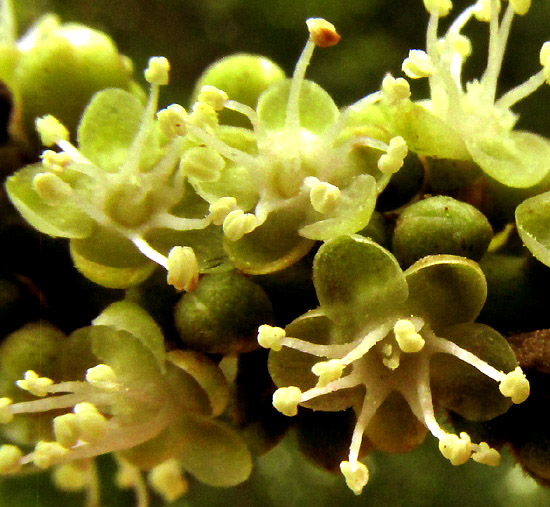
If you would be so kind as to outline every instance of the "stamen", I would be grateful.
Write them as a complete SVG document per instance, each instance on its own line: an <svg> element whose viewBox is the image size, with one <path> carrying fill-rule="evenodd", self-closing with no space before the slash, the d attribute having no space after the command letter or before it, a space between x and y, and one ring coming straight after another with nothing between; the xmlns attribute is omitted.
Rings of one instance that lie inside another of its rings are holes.
<svg viewBox="0 0 550 507"><path fill-rule="evenodd" d="M225 104L229 98L226 92L213 86L207 85L202 87L199 93L198 97L198 101L207 104L217 111L220 111L224 108Z"/></svg>
<svg viewBox="0 0 550 507"><path fill-rule="evenodd" d="M61 122L51 115L46 115L36 119L35 124L36 129L41 139L42 144L49 147L57 144L61 141L69 141L69 131Z"/></svg>
<svg viewBox="0 0 550 507"><path fill-rule="evenodd" d="M12 401L9 397L4 397L0 399L0 424L5 424L10 423L14 416L9 407L12 405Z"/></svg>
<svg viewBox="0 0 550 507"><path fill-rule="evenodd" d="M222 225L227 215L231 212L237 209L237 202L236 198L232 197L223 197L212 203L209 207L209 211L210 217L212 221L215 225Z"/></svg>
<svg viewBox="0 0 550 507"><path fill-rule="evenodd" d="M22 451L16 446L8 444L0 445L0 475L9 474L13 474L17 473L20 469L22 465L21 461L23 457Z"/></svg>
<svg viewBox="0 0 550 507"><path fill-rule="evenodd" d="M409 55L403 62L402 67L403 72L410 78L416 79L428 77L434 73L435 69L429 56L427 53L421 50L410 50Z"/></svg>
<svg viewBox="0 0 550 507"><path fill-rule="evenodd" d="M421 335L417 333L414 325L410 320L400 319L394 326L394 334L400 349L406 353L416 353L423 349L425 342Z"/></svg>
<svg viewBox="0 0 550 507"><path fill-rule="evenodd" d="M332 360L319 362L313 365L312 370L313 374L319 377L316 387L318 388L322 388L341 377L345 367L342 361L338 359L330 359Z"/></svg>
<svg viewBox="0 0 550 507"><path fill-rule="evenodd" d="M360 495L364 487L368 483L369 477L369 473L367 467L363 463L359 462L350 463L349 461L342 461L340 464L340 469L345 478L347 486L353 491L355 495Z"/></svg>
<svg viewBox="0 0 550 507"><path fill-rule="evenodd" d="M490 447L486 442L481 442L478 444L472 444L474 451L471 457L475 461L482 464L495 467L500 464L501 456L499 452L495 449Z"/></svg>
<svg viewBox="0 0 550 507"><path fill-rule="evenodd" d="M159 122L159 126L161 130L167 137L172 138L185 135L187 130L186 131L185 123L188 115L186 110L180 104L173 104L159 111L158 111L156 115Z"/></svg>
<svg viewBox="0 0 550 507"><path fill-rule="evenodd" d="M48 388L55 383L53 380L46 377L39 377L33 370L28 370L24 375L24 380L17 380L16 385L22 389L27 391L34 395L39 397L43 397L47 395L49 391Z"/></svg>
<svg viewBox="0 0 550 507"><path fill-rule="evenodd" d="M283 340L286 335L285 329L278 327L273 327L269 325L261 325L258 329L258 337L257 339L260 346L264 348L271 349L275 351L281 351L283 344Z"/></svg>
<svg viewBox="0 0 550 507"><path fill-rule="evenodd" d="M410 84L403 78L394 78L389 72L383 79L381 88L384 100L388 102L390 105L394 105L403 100L408 99L411 95Z"/></svg>
<svg viewBox="0 0 550 507"><path fill-rule="evenodd" d="M155 467L149 472L148 479L150 485L156 492L163 496L167 502L171 502L177 499L186 493L188 489L188 484L182 473L181 467L176 459L170 459Z"/></svg>
<svg viewBox="0 0 550 507"><path fill-rule="evenodd" d="M34 452L30 455L35 466L42 469L46 469L55 464L60 462L69 451L58 442L49 442L41 441L36 444Z"/></svg>
<svg viewBox="0 0 550 507"><path fill-rule="evenodd" d="M53 425L55 440L65 448L70 448L76 445L80 437L81 432L77 416L73 413L69 413L55 417L53 421Z"/></svg>
<svg viewBox="0 0 550 507"><path fill-rule="evenodd" d="M171 249L168 255L167 262L167 272L168 270L167 280L168 284L174 286L177 290L190 292L197 287L199 280L199 268L198 261L193 249L189 247L176 246Z"/></svg>
<svg viewBox="0 0 550 507"><path fill-rule="evenodd" d="M468 461L472 453L472 445L471 440L468 434L464 432L460 432L460 437L454 434L445 434L440 440L439 445L439 449L442 455L450 461L455 466L461 465Z"/></svg>
<svg viewBox="0 0 550 507"><path fill-rule="evenodd" d="M329 214L333 212L341 201L341 192L338 187L327 182L323 182L314 177L309 177L304 180L304 184L311 184L309 197L313 208L320 213Z"/></svg>
<svg viewBox="0 0 550 507"><path fill-rule="evenodd" d="M276 390L273 395L273 407L284 415L290 417L297 415L297 407L301 400L301 390L297 387L292 386L290 387L284 387Z"/></svg>
<svg viewBox="0 0 550 507"><path fill-rule="evenodd" d="M147 82L153 85L168 85L170 65L168 61L165 57L153 57L149 59L148 66L144 72L144 75Z"/></svg>
<svg viewBox="0 0 550 507"><path fill-rule="evenodd" d="M529 383L519 365L514 371L508 373L500 383L499 388L500 392L505 396L511 398L512 402L516 404L524 402L528 397L530 393L530 387Z"/></svg>
<svg viewBox="0 0 550 507"><path fill-rule="evenodd" d="M182 172L186 175L202 182L212 182L218 180L222 171L225 166L225 159L213 149L206 147L199 146L190 148L186 150L180 162L179 167Z"/></svg>
<svg viewBox="0 0 550 507"><path fill-rule="evenodd" d="M228 240L233 241L237 241L247 234L251 232L259 225L256 216L251 213L244 213L241 209L237 209L230 212L225 218L223 222L223 231Z"/></svg>
<svg viewBox="0 0 550 507"><path fill-rule="evenodd" d="M67 201L67 199L71 197L73 190L71 186L54 173L50 172L40 173L35 175L32 181L32 187L36 192L48 205L55 206Z"/></svg>

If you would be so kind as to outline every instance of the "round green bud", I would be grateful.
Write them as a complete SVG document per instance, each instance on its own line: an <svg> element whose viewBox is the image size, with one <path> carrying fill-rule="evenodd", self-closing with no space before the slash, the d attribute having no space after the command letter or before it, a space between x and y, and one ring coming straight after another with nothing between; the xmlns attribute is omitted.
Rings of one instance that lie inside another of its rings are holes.
<svg viewBox="0 0 550 507"><path fill-rule="evenodd" d="M425 157L425 166L427 169L428 175L427 179L429 192L436 194L453 194L465 186L472 184L482 173L479 167L474 162L465 160L441 159Z"/></svg>
<svg viewBox="0 0 550 507"><path fill-rule="evenodd" d="M257 337L259 325L272 323L272 305L263 289L236 271L205 276L194 291L183 295L175 309L175 322L176 328L183 343L190 348L203 352L220 354L247 352L258 348Z"/></svg>
<svg viewBox="0 0 550 507"><path fill-rule="evenodd" d="M50 31L32 45L23 49L15 70L12 82L16 96L20 99L23 127L30 135L34 130L34 119L50 113L60 120L70 131L74 132L85 107L94 93L105 88L113 87L130 89L132 70L128 59L120 55L112 39L103 33L85 26L74 23L61 25Z"/></svg>
<svg viewBox="0 0 550 507"><path fill-rule="evenodd" d="M428 255L443 254L451 254L466 257L477 261L481 258L487 249L493 235L492 228L484 215L471 205L446 196L435 196L415 203L406 208L399 218L394 233L392 244L393 253L403 267L408 267L421 258Z"/></svg>
<svg viewBox="0 0 550 507"><path fill-rule="evenodd" d="M255 108L259 95L272 84L285 78L285 73L279 66L267 58L257 55L241 53L225 57L210 65L203 73L197 82L193 95L192 102L196 101L203 86L210 85L226 92L230 99ZM230 125L250 127L250 122L244 115L229 110L225 110L220 113L220 123Z"/></svg>

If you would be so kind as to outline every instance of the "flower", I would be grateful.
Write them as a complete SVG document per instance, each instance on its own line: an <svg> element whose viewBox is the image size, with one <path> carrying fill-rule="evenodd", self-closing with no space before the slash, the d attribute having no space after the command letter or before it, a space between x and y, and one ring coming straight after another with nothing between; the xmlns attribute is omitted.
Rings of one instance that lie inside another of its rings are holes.
<svg viewBox="0 0 550 507"><path fill-rule="evenodd" d="M414 103L407 99L396 101L386 91L377 107L379 112L370 116L395 135L401 135L409 145L409 149L421 155L438 159L453 159L460 170L461 164L455 161L473 161L487 176L508 187L521 188L531 187L542 181L549 171L550 143L541 136L529 132L513 130L519 115L512 111L513 106L549 81L550 47L548 42L543 45L539 57L542 69L523 83L497 97L497 87L512 21L515 15L524 15L529 10L530 2L508 1L504 14L500 15L500 0L479 0L458 14L442 37L438 33L440 18L447 15L453 6L450 0L425 0L424 4L430 14L427 30L426 50L413 49L403 63L402 70L411 79L428 79L430 95L427 100ZM461 32L472 18L489 25L489 36L487 66L481 77L465 83L462 76L463 64L473 51L472 42Z"/></svg>
<svg viewBox="0 0 550 507"><path fill-rule="evenodd" d="M17 445L7 444L0 447L0 473L12 474L33 466L40 469L53 468L57 485L65 490L86 489L90 498L98 499L99 492L92 458L105 453L115 453L119 464L119 483L124 487L135 487L140 506L147 503L141 470L149 470L152 488L171 500L185 492L184 470L206 483L217 486L230 486L244 481L251 471L251 457L244 442L231 428L213 419L223 412L229 400L229 389L224 376L215 363L199 353L179 350L165 352L163 335L155 322L138 305L123 301L109 306L90 327L79 329L63 340L57 342L56 360L47 366L58 380L39 376L35 371L25 371L23 380L16 381L18 387L40 397L36 400L12 402L12 398L21 397L14 385L9 397L0 398L0 420L5 426L1 428L6 436L18 437L17 424L33 424L30 416L54 411L50 431L30 431L31 441L19 444L34 444L34 451L24 454ZM14 340L26 340L23 330L7 338L8 345L2 346L17 350ZM77 467L77 484L68 479ZM3 385L8 381L6 370L1 370ZM27 350L22 350L23 359L29 359ZM15 359L20 368L24 361Z"/></svg>
<svg viewBox="0 0 550 507"><path fill-rule="evenodd" d="M145 109L135 95L120 89L106 89L96 94L86 109L78 128L78 148L69 141L69 132L55 117L47 115L37 119L36 126L43 143L49 147L55 145L62 151L47 150L42 153L42 163L25 167L9 178L6 187L11 200L24 217L37 229L50 236L71 238L71 253L76 267L92 280L107 287L122 288L137 284L151 274L155 263L167 270L169 283L179 289L192 290L198 281L199 269L220 265L222 256L221 234L209 229L199 237L190 231L206 229L212 222L207 204L197 196L187 182L188 168L203 163L212 164L212 156L205 161L204 150L190 142L181 132L185 121L199 123L210 119L203 110L188 115L183 109L172 108L155 118L160 86L168 83L169 63L164 57L153 57L144 73L152 88ZM213 157L223 164L220 156Z"/></svg>
<svg viewBox="0 0 550 507"><path fill-rule="evenodd" d="M216 106L209 109L237 111L251 122L252 129L223 126L196 125L188 122L186 126L187 135L197 139L204 145L200 152L184 155L183 162L190 181L197 193L210 204L213 221L223 227L225 249L236 267L247 273L264 274L283 269L304 256L317 240L326 240L341 234L358 232L368 224L378 195L387 184L391 175L401 168L408 151L406 143L400 136L388 136L385 130L365 126L358 114L364 106L379 99L379 92L364 98L340 112L328 93L318 85L305 79L305 73L315 46L327 47L336 44L340 38L333 25L320 17L307 20L310 37L297 63L291 79L274 81L260 96L255 109L232 99L223 100L222 92L208 87L200 92L194 108L208 102L207 97L214 93Z"/></svg>
<svg viewBox="0 0 550 507"><path fill-rule="evenodd" d="M505 412L511 404L524 402L529 393L529 385L505 339L490 327L473 322L483 305L486 295L485 277L475 262L457 256L441 255L424 257L403 272L393 255L377 244L361 236L340 236L325 243L315 256L313 276L320 306L295 320L284 329L260 326L258 342L270 349L269 368L274 382L280 387L273 396L274 407L287 416L295 415L299 405L317 410L335 411L353 407L358 415L347 459L340 466L350 488L358 495L368 480L366 466L358 461L362 439L365 434L376 448L393 452L404 452L420 444L428 430L438 439L441 453L456 466L470 459L491 465L498 464L499 454L484 442L472 443L467 433L453 434L445 430L436 419L434 406L442 406L472 420L487 420Z"/></svg>

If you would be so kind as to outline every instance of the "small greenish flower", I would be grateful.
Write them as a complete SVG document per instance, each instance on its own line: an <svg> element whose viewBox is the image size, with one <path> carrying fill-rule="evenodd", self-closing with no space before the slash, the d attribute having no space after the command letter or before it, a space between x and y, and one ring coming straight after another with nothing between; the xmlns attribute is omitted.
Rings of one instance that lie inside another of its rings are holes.
<svg viewBox="0 0 550 507"><path fill-rule="evenodd" d="M479 0L462 11L451 24L443 36L438 35L439 20L450 12L452 4L451 0L423 0L430 15L427 30L426 51L416 49L411 51L401 67L410 79L429 79L430 98L414 104L407 97L397 101L383 89L385 97L377 111L370 114L371 119L385 125L395 135L402 135L412 151L428 157L453 160L458 171L472 161L488 176L507 187L528 188L538 183L550 172L550 143L537 134L513 129L519 116L512 111L513 106L550 80L550 43L546 42L542 47L539 57L542 69L523 83L497 98L497 87L512 21L515 15L525 15L529 9L530 2L508 1L504 14L500 14L501 0ZM489 32L487 67L480 78L465 83L462 76L462 66L473 50L471 40L461 32L472 18L488 24Z"/></svg>
<svg viewBox="0 0 550 507"><path fill-rule="evenodd" d="M155 57L150 60L145 76L151 85L151 92L145 108L135 96L121 89L107 89L96 94L86 109L78 128L78 149L69 140L69 131L51 114L37 119L36 125L45 146L57 145L61 151L47 150L42 153L42 163L23 168L7 181L7 189L10 199L27 221L41 232L54 236L71 238L71 252L75 265L85 276L102 285L115 288L124 288L137 284L150 275L156 263L168 271L168 282L179 290L192 290L198 282L199 269L207 269L224 262L221 235L212 227L198 236L196 230L208 228L212 221L207 203L198 197L187 182L188 174L211 174L216 161L223 165L221 158L197 146L184 135L180 136L186 122L208 121L210 117L203 109L188 115L185 110L173 107L162 111L156 120L159 87L168 82L169 64L165 58Z"/></svg>
<svg viewBox="0 0 550 507"><path fill-rule="evenodd" d="M391 137L384 129L371 129L356 117L365 105L379 100L379 92L368 96L340 112L328 93L315 83L305 80L305 73L315 46L326 47L337 43L340 38L333 25L322 19L314 18L307 21L310 37L296 65L292 79L275 81L259 97L256 109L231 99L213 101L211 109L224 109L238 112L250 121L254 130L224 126L209 130L204 126L187 124L187 132L205 145L200 151L185 154L183 167L197 193L209 203L214 223L221 225L225 237L224 246L231 259L240 270L254 274L264 274L287 267L305 255L317 240L326 240L341 234L358 232L368 224L379 192L385 187L391 175L401 167L409 149L400 136ZM206 86L198 95L199 103L208 103L215 89Z"/></svg>
<svg viewBox="0 0 550 507"><path fill-rule="evenodd" d="M299 405L317 410L336 411L353 407L358 415L347 459L341 463L341 470L350 488L358 495L368 480L368 469L358 461L363 435L378 449L393 452L405 452L419 445L428 430L438 439L441 453L456 466L470 459L490 465L497 465L501 455L485 443L473 444L468 434L455 435L445 430L437 420L434 406L441 406L472 420L488 420L505 412L511 404L524 402L529 393L529 384L506 340L492 328L474 322L485 301L486 285L482 271L476 263L465 258L449 255L427 256L403 272L390 252L368 239L356 235L339 237L325 243L315 256L313 277L320 306L295 320L285 330L265 325L259 328L258 342L270 350L269 369L275 383L280 387L273 396L274 407L287 416L295 416Z"/></svg>
<svg viewBox="0 0 550 507"><path fill-rule="evenodd" d="M17 386L38 398L30 401L12 402L11 397L18 396L15 387L0 402L0 422L5 424L4 433L8 436L18 434L12 430L18 419L41 413L43 426L47 412L54 411L49 439L34 433L30 442L35 448L26 454L16 445L7 444L0 447L0 473L11 474L33 467L40 469L53 467L56 485L66 490L83 489L99 504L99 491L92 458L102 454L115 452L120 467L117 479L121 487L135 487L139 505L147 505L147 496L141 470L149 470L149 482L154 489L170 501L186 491L184 472L189 472L201 481L214 486L231 486L244 481L251 471L251 459L246 445L234 431L213 419L224 411L229 399L229 389L224 376L215 363L198 353L190 351L165 351L163 337L156 323L137 305L123 301L109 306L89 327L80 329L56 342L57 350L53 364L47 365L58 380L40 376L34 370L21 371ZM0 373L5 384L7 372L3 369ZM19 339L25 340L25 332L19 332ZM71 474L76 476L74 484L70 479Z"/></svg>

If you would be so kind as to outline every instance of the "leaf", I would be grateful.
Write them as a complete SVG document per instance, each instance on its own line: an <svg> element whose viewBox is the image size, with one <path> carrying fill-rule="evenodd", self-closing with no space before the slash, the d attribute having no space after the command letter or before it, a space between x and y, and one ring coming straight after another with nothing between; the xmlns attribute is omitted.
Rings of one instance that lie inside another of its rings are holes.
<svg viewBox="0 0 550 507"><path fill-rule="evenodd" d="M77 238L86 238L91 234L95 226L95 222L79 208L73 200L54 206L46 204L39 196L33 188L33 177L44 171L41 164L35 164L23 168L7 179L6 190L10 199L13 204L29 224L41 232L54 237Z"/></svg>
<svg viewBox="0 0 550 507"><path fill-rule="evenodd" d="M405 301L408 293L406 281L397 261L392 254L368 238L356 235L349 235L330 240L321 247L315 257L313 278L319 301L324 312L334 321L338 323L364 321L374 314L391 312L391 309Z"/></svg>

